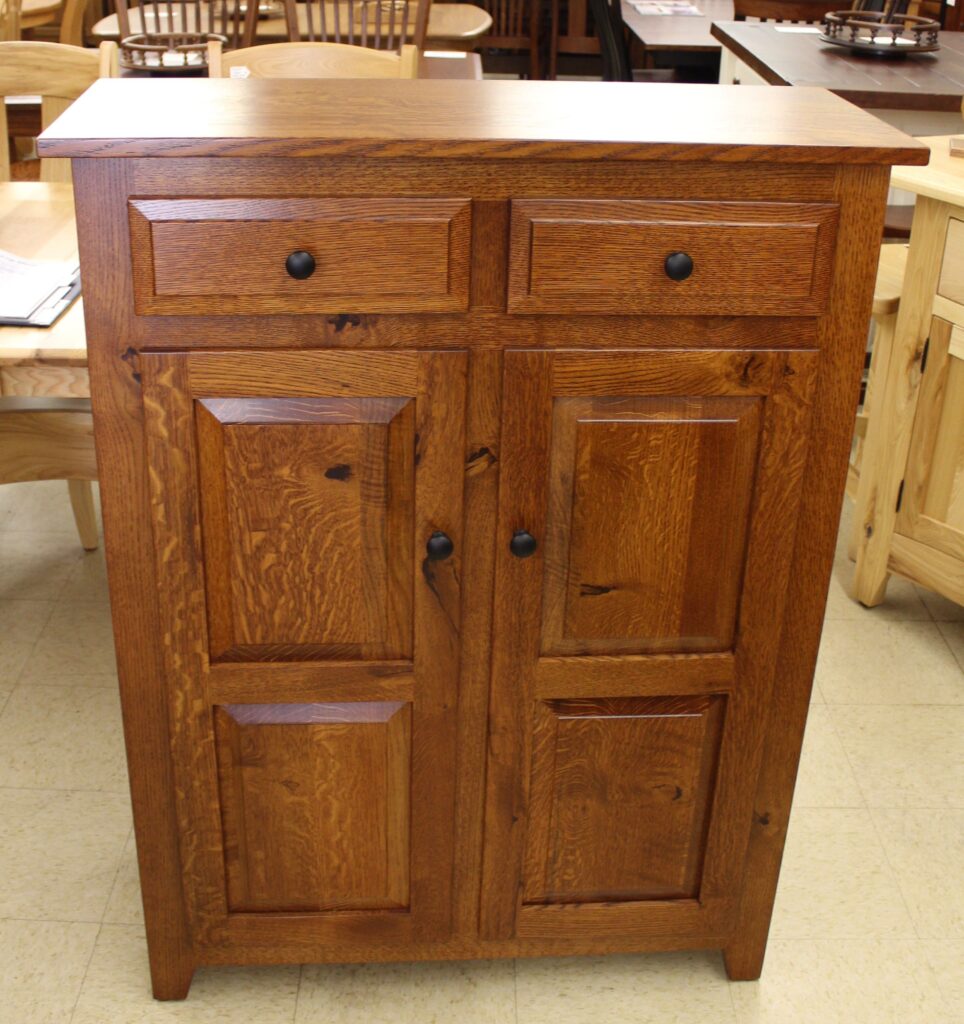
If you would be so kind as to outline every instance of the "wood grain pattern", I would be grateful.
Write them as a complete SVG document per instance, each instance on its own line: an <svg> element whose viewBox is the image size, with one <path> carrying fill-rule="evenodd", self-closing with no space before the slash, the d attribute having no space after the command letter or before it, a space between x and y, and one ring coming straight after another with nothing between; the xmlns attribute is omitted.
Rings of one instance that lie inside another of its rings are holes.
<svg viewBox="0 0 964 1024"><path fill-rule="evenodd" d="M742 578L747 522L758 444L761 400L747 398L638 399L636 398L558 399L554 404L542 641L543 654L692 652L728 649L735 633L737 601Z"/></svg>
<svg viewBox="0 0 964 1024"><path fill-rule="evenodd" d="M959 217L951 217L948 222L943 258L938 285L938 294L957 303L964 303L964 241L964 220Z"/></svg>
<svg viewBox="0 0 964 1024"><path fill-rule="evenodd" d="M722 717L720 698L687 698L567 700L540 702L536 707L523 901L527 903L613 902L697 897Z"/></svg>
<svg viewBox="0 0 964 1024"><path fill-rule="evenodd" d="M886 124L819 90L746 90L738 87L650 85L644 110L632 83L607 83L607 103L599 103L596 84L575 82L449 81L248 81L239 89L236 81L212 80L150 82L97 83L38 143L41 155L114 157L265 156L307 157L346 154L380 157L480 157L496 159L662 160L822 164L851 163L926 164L927 150Z"/></svg>
<svg viewBox="0 0 964 1024"><path fill-rule="evenodd" d="M679 203L626 200L517 200L513 202L508 306L511 312L593 312L716 313L801 315L819 312L825 303L837 216L834 206L817 204ZM681 250L693 259L693 274L682 282L669 279L663 266L667 255Z"/></svg>
<svg viewBox="0 0 964 1024"><path fill-rule="evenodd" d="M411 743L410 706L403 703L360 703L346 704L227 705L215 708L215 727L224 836L229 911L295 911L407 909L409 894L409 794Z"/></svg>
<svg viewBox="0 0 964 1024"><path fill-rule="evenodd" d="M228 660L297 660L335 658L410 658L412 637L411 583L413 507L414 402L405 398L287 399L202 399L197 410L205 545L208 553L208 592L212 658Z"/></svg>
<svg viewBox="0 0 964 1024"><path fill-rule="evenodd" d="M135 200L130 204L131 232L134 238L135 308L141 314L222 313L457 311L468 308L470 204L466 199L263 199L226 200ZM288 274L285 262L290 253L304 250L315 256L316 268L309 278L298 281Z"/></svg>

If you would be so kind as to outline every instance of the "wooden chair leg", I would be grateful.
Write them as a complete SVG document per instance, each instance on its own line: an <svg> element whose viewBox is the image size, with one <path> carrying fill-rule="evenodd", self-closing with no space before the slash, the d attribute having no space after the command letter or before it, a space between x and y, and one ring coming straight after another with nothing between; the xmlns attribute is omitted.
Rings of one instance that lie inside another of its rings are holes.
<svg viewBox="0 0 964 1024"><path fill-rule="evenodd" d="M93 551L97 549L99 542L98 530L92 483L86 480L68 480L69 495L76 524L83 548L88 551Z"/></svg>

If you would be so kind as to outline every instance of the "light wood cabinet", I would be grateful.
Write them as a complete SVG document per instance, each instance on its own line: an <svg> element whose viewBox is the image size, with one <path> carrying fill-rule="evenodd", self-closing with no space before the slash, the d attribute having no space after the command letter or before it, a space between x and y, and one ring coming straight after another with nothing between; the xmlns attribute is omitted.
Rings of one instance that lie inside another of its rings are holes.
<svg viewBox="0 0 964 1024"><path fill-rule="evenodd" d="M732 978L760 973L821 626L890 162L921 159L914 143L829 96L766 91L764 117L727 89L651 90L675 109L678 143L638 116L633 89L478 83L442 95L425 83L243 83L196 82L184 88L189 115L175 142L164 122L170 84L143 83L136 136L104 88L87 94L43 143L46 152L73 155L113 608L154 993L183 998L198 964L421 959L722 948ZM631 136L588 110L604 94L636 125ZM380 114L402 91L399 123Z"/></svg>

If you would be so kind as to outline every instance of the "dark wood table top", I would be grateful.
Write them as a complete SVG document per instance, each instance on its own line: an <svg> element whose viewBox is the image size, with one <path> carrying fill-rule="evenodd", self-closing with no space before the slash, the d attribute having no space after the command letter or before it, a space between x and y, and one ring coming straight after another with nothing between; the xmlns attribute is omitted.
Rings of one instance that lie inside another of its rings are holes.
<svg viewBox="0 0 964 1024"><path fill-rule="evenodd" d="M964 97L964 33L941 32L941 49L935 53L892 58L857 55L841 47L823 42L818 33L785 32L773 23L715 22L710 29L715 38L770 84L823 87L859 106L867 108L939 111L959 111Z"/></svg>
<svg viewBox="0 0 964 1024"><path fill-rule="evenodd" d="M691 0L702 16L642 15L626 0L622 0L622 15L627 28L642 41L648 50L659 50L719 52L722 44L710 33L712 22L731 20L734 16L734 0Z"/></svg>

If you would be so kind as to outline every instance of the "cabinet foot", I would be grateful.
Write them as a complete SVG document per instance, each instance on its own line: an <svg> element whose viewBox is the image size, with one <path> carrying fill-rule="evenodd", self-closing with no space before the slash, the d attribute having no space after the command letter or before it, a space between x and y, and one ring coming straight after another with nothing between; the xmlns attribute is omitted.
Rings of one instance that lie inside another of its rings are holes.
<svg viewBox="0 0 964 1024"><path fill-rule="evenodd" d="M759 979L761 974L766 950L765 943L759 943L748 940L742 940L732 943L723 949L723 960L728 979L735 981L753 981Z"/></svg>
<svg viewBox="0 0 964 1024"><path fill-rule="evenodd" d="M152 993L155 1000L162 1001L176 1001L183 1000L187 997L192 981L195 968L193 964L188 962L170 962L162 964L151 964Z"/></svg>

